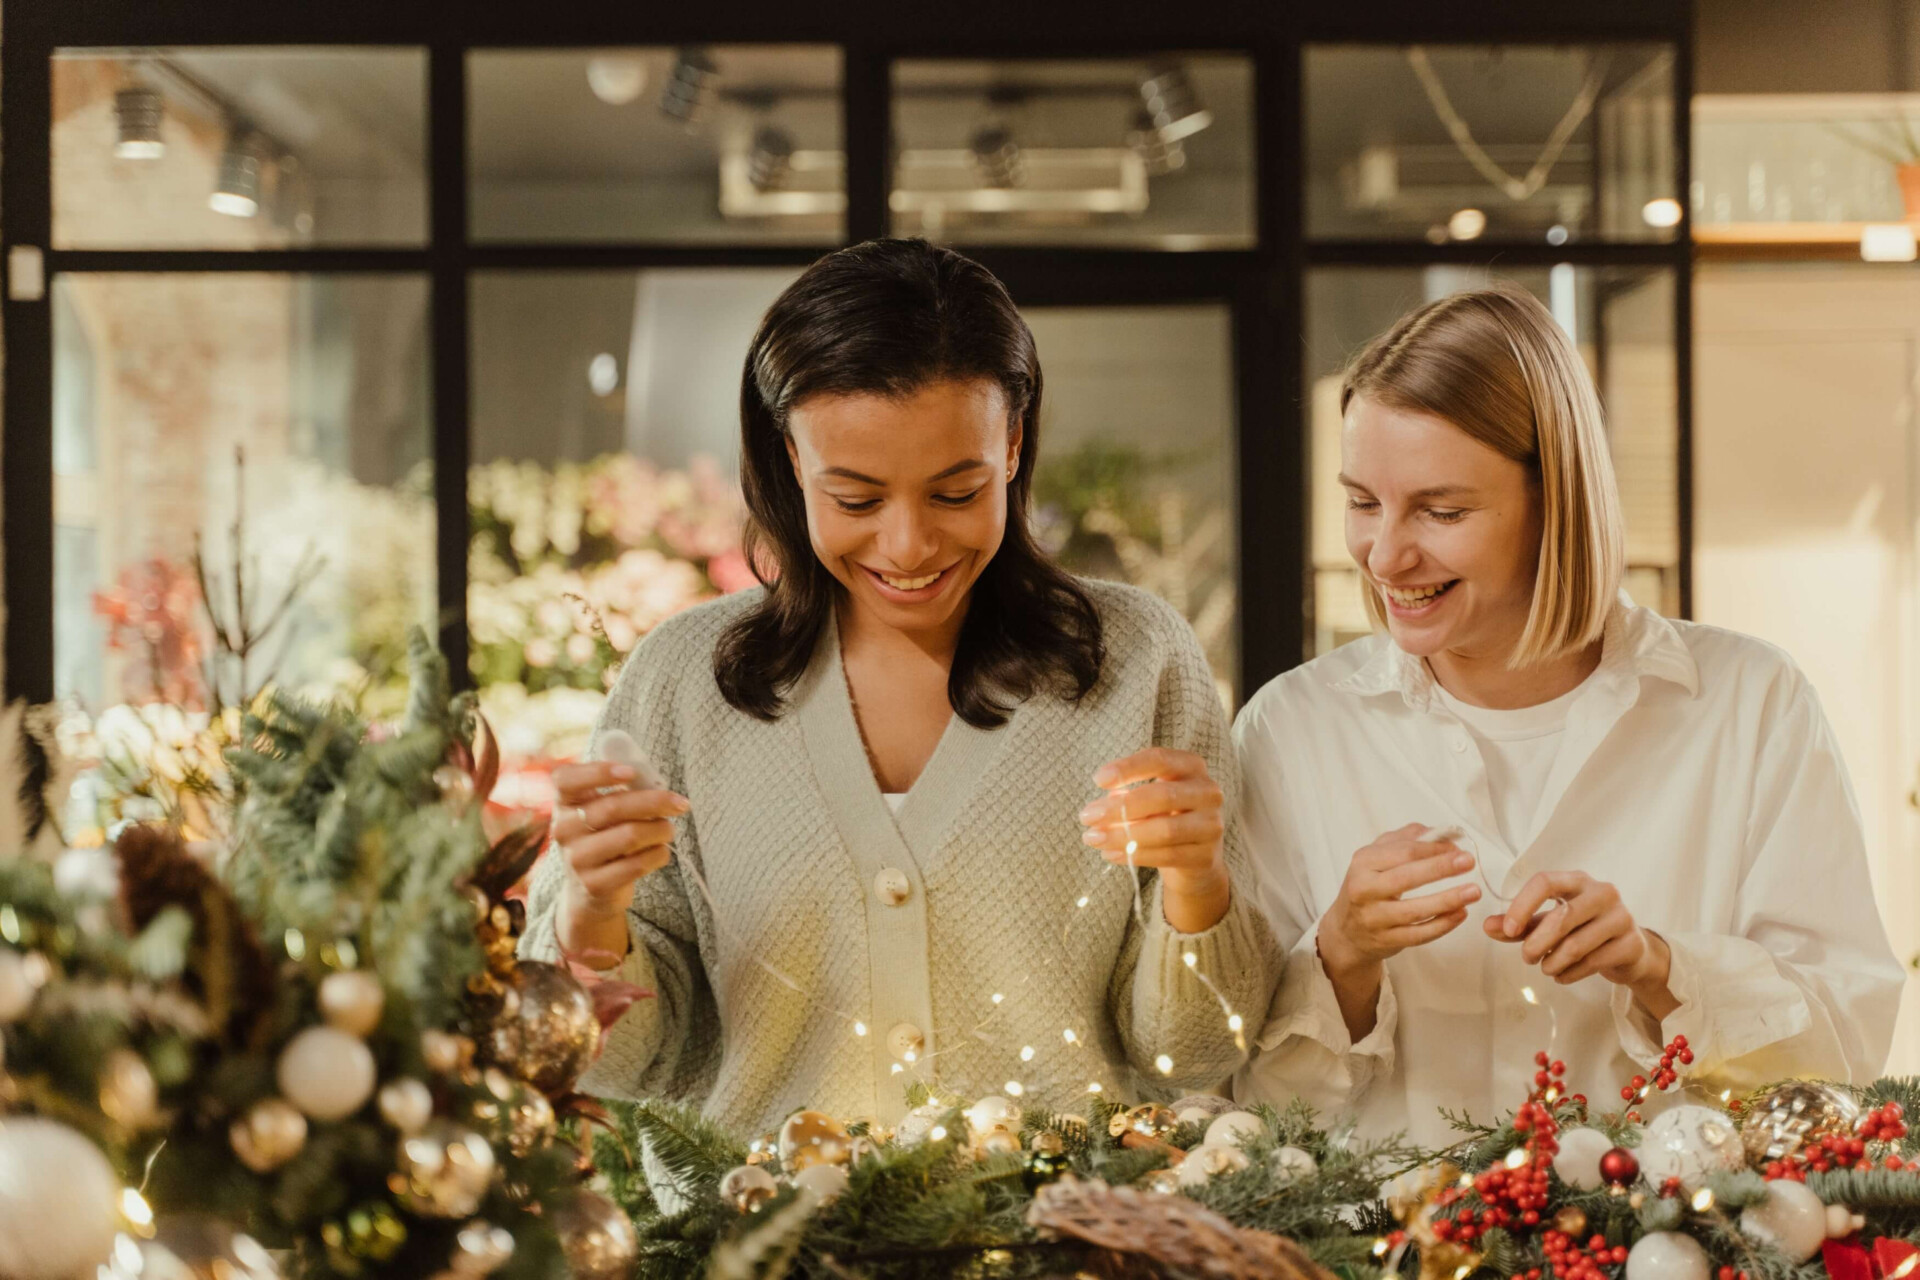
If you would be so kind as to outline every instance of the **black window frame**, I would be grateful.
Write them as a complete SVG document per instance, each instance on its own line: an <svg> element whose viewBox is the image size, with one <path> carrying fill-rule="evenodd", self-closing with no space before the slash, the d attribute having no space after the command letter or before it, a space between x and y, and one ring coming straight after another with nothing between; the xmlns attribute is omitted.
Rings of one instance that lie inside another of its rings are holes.
<svg viewBox="0 0 1920 1280"><path fill-rule="evenodd" d="M59 274L93 272L421 273L431 281L431 372L440 639L457 680L467 681L467 479L470 445L469 279L480 270L806 265L826 247L470 243L467 235L466 54L477 49L750 43L835 44L842 52L849 244L887 233L891 66L902 58L1130 58L1166 51L1222 52L1250 57L1254 74L1256 244L1250 249L1186 251L958 245L996 271L1022 306L1225 304L1231 313L1236 411L1238 686L1244 695L1302 660L1311 627L1308 484L1302 351L1304 274L1313 267L1458 263L1482 265L1665 265L1674 269L1681 608L1692 604L1691 225L1684 217L1671 244L1543 246L1305 241L1303 56L1309 44L1665 42L1675 48L1674 117L1678 192L1688 190L1694 16L1692 0L1615 0L1604 14L1514 0L1462 0L1443 11L1397 0L1367 8L1320 4L1310 11L1245 0L1177 10L1076 0L981 0L934 14L887 0L844 0L818 6L715 0L700 6L473 7L454 16L417 0L342 0L316 7L245 0L44 0L0 9L0 247L33 246L42 251L47 289L43 298L0 303L5 342L4 459L5 684L7 697L47 702L53 695L52 283ZM421 248L266 251L56 250L51 247L51 59L56 49L299 45L420 48L427 52L429 241Z"/></svg>

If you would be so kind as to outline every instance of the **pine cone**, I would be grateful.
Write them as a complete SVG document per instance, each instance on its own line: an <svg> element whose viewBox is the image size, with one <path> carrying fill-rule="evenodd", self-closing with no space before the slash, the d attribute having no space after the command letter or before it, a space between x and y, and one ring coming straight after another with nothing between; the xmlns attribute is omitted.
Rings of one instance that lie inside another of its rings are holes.
<svg viewBox="0 0 1920 1280"><path fill-rule="evenodd" d="M1047 1232L1082 1240L1121 1256L1114 1274L1128 1274L1128 1264L1141 1260L1220 1280L1331 1280L1330 1276L1293 1242L1267 1232L1235 1227L1230 1221L1185 1196L1148 1192L1067 1177L1039 1189L1028 1211L1028 1223Z"/></svg>
<svg viewBox="0 0 1920 1280"><path fill-rule="evenodd" d="M193 937L185 984L203 1003L213 1027L238 1041L271 1003L275 971L252 926L225 884L186 847L177 831L156 825L136 824L127 828L116 842L122 904L133 931L142 929L167 906L179 906L193 920Z"/></svg>

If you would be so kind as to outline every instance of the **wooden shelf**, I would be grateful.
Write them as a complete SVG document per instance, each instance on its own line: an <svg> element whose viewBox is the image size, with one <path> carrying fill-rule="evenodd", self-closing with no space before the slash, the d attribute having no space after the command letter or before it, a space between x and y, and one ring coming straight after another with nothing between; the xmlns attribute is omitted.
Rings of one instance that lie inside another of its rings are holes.
<svg viewBox="0 0 1920 1280"><path fill-rule="evenodd" d="M1776 260L1783 259L1858 260L1860 239L1867 226L1887 224L1855 222L1784 222L1694 223L1693 234L1696 257L1705 260ZM1920 218L1906 222L1920 238Z"/></svg>

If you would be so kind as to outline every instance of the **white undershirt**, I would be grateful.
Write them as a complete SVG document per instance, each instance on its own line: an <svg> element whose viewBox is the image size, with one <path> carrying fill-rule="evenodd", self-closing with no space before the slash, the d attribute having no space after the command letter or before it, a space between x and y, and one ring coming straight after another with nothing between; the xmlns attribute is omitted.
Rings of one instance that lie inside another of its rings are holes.
<svg viewBox="0 0 1920 1280"><path fill-rule="evenodd" d="M883 793L883 797L893 812L898 814L907 797L907 793Z"/></svg>
<svg viewBox="0 0 1920 1280"><path fill-rule="evenodd" d="M1527 849L1536 831L1541 803L1565 734L1568 711L1583 689L1584 683L1548 702L1518 709L1493 709L1466 704L1435 684L1440 700L1466 727L1477 742L1485 766L1490 797L1502 837L1516 854Z"/></svg>

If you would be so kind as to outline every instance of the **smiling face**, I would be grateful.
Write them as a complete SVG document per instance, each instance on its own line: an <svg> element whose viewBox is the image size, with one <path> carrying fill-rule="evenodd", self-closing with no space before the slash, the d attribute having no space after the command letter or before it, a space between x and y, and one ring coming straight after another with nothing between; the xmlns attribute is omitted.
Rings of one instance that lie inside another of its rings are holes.
<svg viewBox="0 0 1920 1280"><path fill-rule="evenodd" d="M1009 483L1023 438L1017 424L1009 431L1006 396L995 382L984 381L933 383L899 399L875 395L820 395L801 402L789 412L788 450L804 497L810 538L815 554L847 591L850 604L866 619L904 632L957 631L971 588L999 548L1005 532Z"/></svg>
<svg viewBox="0 0 1920 1280"><path fill-rule="evenodd" d="M1465 659L1505 659L1523 635L1530 611L1542 537L1540 489L1529 468L1480 443L1444 419L1423 412L1392 408L1359 394L1349 406L1342 436L1342 483L1347 491L1346 537L1349 551L1379 594L1393 639L1408 654L1429 658L1445 653Z"/></svg>

